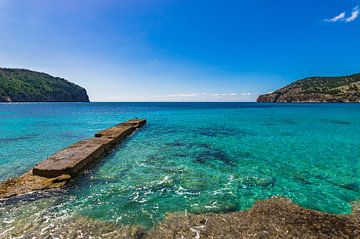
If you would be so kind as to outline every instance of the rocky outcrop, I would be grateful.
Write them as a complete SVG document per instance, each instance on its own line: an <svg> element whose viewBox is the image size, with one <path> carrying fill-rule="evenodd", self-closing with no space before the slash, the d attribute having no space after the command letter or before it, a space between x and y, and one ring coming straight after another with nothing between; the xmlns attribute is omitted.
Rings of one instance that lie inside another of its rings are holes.
<svg viewBox="0 0 360 239"><path fill-rule="evenodd" d="M0 182L0 199L4 199L9 198L20 195L35 191L49 189L53 189L62 187L72 178L68 175L60 175L59 177L49 178L42 177L33 175L32 171L29 171L24 174L18 177L12 178L4 182Z"/></svg>
<svg viewBox="0 0 360 239"><path fill-rule="evenodd" d="M259 96L257 100L259 102L360 102L360 74L354 74L354 75L338 77L312 77L297 81L291 84L273 92Z"/></svg>
<svg viewBox="0 0 360 239"><path fill-rule="evenodd" d="M64 79L58 77L54 77L44 73L32 71L24 69L16 69L0 68L0 102L88 102L89 98L85 89Z"/></svg>
<svg viewBox="0 0 360 239"><path fill-rule="evenodd" d="M0 198L6 198L38 190L56 188L64 186L69 180L75 177L86 168L100 160L117 145L120 141L124 139L137 129L145 124L147 120L141 120L135 119L122 123L103 131L97 133L94 138L89 139L78 142L58 152L51 156L46 160L39 163L30 171L19 177L10 179L4 182L0 183Z"/></svg>
<svg viewBox="0 0 360 239"><path fill-rule="evenodd" d="M133 239L167 239L190 238L212 239L217 238L227 238L231 239L236 238L242 239L257 238L307 238L321 239L324 238L360 238L360 231L359 214L355 213L347 215L339 215L323 213L318 211L301 208L287 199L281 198L272 198L272 199L256 202L251 209L244 211L229 213L195 214L183 213L178 213L167 215L165 219L157 224L155 227L147 230L140 226L134 225L121 225L109 222L98 221L87 217L74 217L60 218L55 221L40 221L44 224L31 224L31 230L26 226L22 225L28 223L16 221L10 222L11 229L4 238L21 238L25 235L30 238L91 238L114 239L120 238Z"/></svg>
<svg viewBox="0 0 360 239"><path fill-rule="evenodd" d="M269 200L259 201L249 210L224 214L201 214L197 215L189 214L175 214L169 215L153 230L148 233L146 238L157 238L159 239L166 238L242 238L246 239L251 238L351 238L360 238L360 215L356 213L345 215L328 214L313 210L305 209L284 198L274 198Z"/></svg>

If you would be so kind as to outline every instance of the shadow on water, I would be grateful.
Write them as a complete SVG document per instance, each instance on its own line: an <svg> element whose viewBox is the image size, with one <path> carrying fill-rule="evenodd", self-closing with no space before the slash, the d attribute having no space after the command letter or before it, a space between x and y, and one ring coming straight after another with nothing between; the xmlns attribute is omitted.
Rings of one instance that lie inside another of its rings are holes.
<svg viewBox="0 0 360 239"><path fill-rule="evenodd" d="M67 192L66 191L65 189L53 189L49 190L46 190L36 191L29 193L9 198L4 199L0 199L0 207L17 204L23 202L30 202L45 198L54 197L65 196L63 195Z"/></svg>
<svg viewBox="0 0 360 239"><path fill-rule="evenodd" d="M39 136L39 134L28 134L30 135L26 135L18 137L12 137L4 138L0 138L0 143L9 143L13 142L22 141L28 140Z"/></svg>
<svg viewBox="0 0 360 239"><path fill-rule="evenodd" d="M171 142L167 143L164 143L165 146L172 147L186 147L187 145L186 143L178 142Z"/></svg>
<svg viewBox="0 0 360 239"><path fill-rule="evenodd" d="M216 161L218 161L231 166L235 166L236 164L227 154L225 151L215 148L211 144L203 143L196 143L192 144L180 142L170 142L163 145L172 148L176 147L183 148L183 151L188 153L180 153L176 150L173 151L176 152L172 154L171 157L188 157L195 162L202 164L210 163ZM165 161L168 157L163 157L158 154L148 156L149 161L161 160L162 157ZM243 156L248 156L250 155L245 153Z"/></svg>
<svg viewBox="0 0 360 239"><path fill-rule="evenodd" d="M351 125L351 122L342 120L330 119L321 119L320 121L324 123L339 125Z"/></svg>
<svg viewBox="0 0 360 239"><path fill-rule="evenodd" d="M246 130L243 130L234 128L230 128L226 127L227 128L199 128L194 131L194 133L200 135L208 137L224 137L243 136L254 136L255 134Z"/></svg>
<svg viewBox="0 0 360 239"><path fill-rule="evenodd" d="M264 121L262 124L266 126L271 126L288 125L296 125L300 123L300 122L297 121L292 119L273 119L270 121Z"/></svg>
<svg viewBox="0 0 360 239"><path fill-rule="evenodd" d="M195 161L196 162L203 164L208 163L210 163L214 161L219 161L227 165L234 166L237 164L223 151L218 149L208 148L210 149L206 149L199 152L194 155Z"/></svg>

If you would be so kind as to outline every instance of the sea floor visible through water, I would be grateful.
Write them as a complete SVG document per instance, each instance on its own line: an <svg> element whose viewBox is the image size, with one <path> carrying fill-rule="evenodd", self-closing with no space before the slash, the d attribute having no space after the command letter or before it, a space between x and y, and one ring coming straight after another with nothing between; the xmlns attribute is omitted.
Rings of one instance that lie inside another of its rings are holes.
<svg viewBox="0 0 360 239"><path fill-rule="evenodd" d="M21 104L0 104L0 181L20 175L55 152L81 139L91 137L98 131L134 117L147 119L147 125L138 131L98 164L86 172L64 189L31 195L0 202L0 238L47 233L55 226L67 221L79 221L94 229L93 221L130 228L135 225L146 229L154 227L170 213L226 213L249 209L258 200L279 196L288 198L302 207L337 214L352 213L351 203L360 199L360 104L285 104L253 103L25 103Z"/></svg>

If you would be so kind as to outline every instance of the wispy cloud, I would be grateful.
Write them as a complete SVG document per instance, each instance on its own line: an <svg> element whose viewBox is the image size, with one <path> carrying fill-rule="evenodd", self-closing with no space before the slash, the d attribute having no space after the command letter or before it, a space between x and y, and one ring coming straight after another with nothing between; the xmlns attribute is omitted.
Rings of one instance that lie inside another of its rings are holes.
<svg viewBox="0 0 360 239"><path fill-rule="evenodd" d="M176 94L160 95L150 96L149 98L157 100L176 101L249 101L250 98L258 94L256 93L247 92L237 93L209 93L203 92L195 93L197 92L193 93L182 93Z"/></svg>
<svg viewBox="0 0 360 239"><path fill-rule="evenodd" d="M345 21L346 22L351 22L357 19L359 15L359 6L356 6L353 10L350 17L346 18Z"/></svg>
<svg viewBox="0 0 360 239"><path fill-rule="evenodd" d="M359 6L357 6L353 8L350 16L347 17L345 11L340 13L337 15L333 17L328 19L324 19L325 22L332 22L330 23L337 22L343 22L348 23L354 21L358 18L359 14Z"/></svg>
<svg viewBox="0 0 360 239"><path fill-rule="evenodd" d="M232 93L219 93L197 92L199 93L193 92L195 93L176 93L172 94L152 95L145 95L141 97L121 97L117 96L112 97L108 97L99 101L108 101L106 102L115 101L120 101L129 102L133 101L150 102L251 102L255 101L259 93L250 92Z"/></svg>
<svg viewBox="0 0 360 239"><path fill-rule="evenodd" d="M341 12L340 14L334 17L329 19L325 19L324 21L329 22L334 22L341 21L345 19L345 12Z"/></svg>

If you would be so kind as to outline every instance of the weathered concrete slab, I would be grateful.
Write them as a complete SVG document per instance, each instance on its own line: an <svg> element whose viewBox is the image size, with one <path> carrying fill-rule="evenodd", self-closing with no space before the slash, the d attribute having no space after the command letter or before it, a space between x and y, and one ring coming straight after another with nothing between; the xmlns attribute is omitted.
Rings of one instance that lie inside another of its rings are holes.
<svg viewBox="0 0 360 239"><path fill-rule="evenodd" d="M56 153L47 159L48 160L43 161L35 166L32 171L34 175L50 178L59 176L63 174L71 175L73 177L79 173L88 165L96 160L101 158L105 153L105 145L111 142L111 139L101 140L101 141L93 139L84 140L76 143Z"/></svg>
<svg viewBox="0 0 360 239"><path fill-rule="evenodd" d="M79 174L85 169L96 162L101 159L125 138L133 133L137 129L145 124L146 120L135 119L124 122L105 130L96 133L94 138L92 138L80 141L66 148L61 150L38 164L31 170L23 175L16 178L10 179L4 182L0 183L0 198L5 198L37 190L60 187L65 185L67 181Z"/></svg>
<svg viewBox="0 0 360 239"><path fill-rule="evenodd" d="M145 124L146 120L130 120L105 130L96 133L94 138L89 139L78 142L56 153L44 161L36 165L33 170L33 174L39 176L51 178L66 174L73 177L80 173L85 168L91 164L94 163L101 158L111 149L119 143L120 141L128 136L138 128Z"/></svg>

